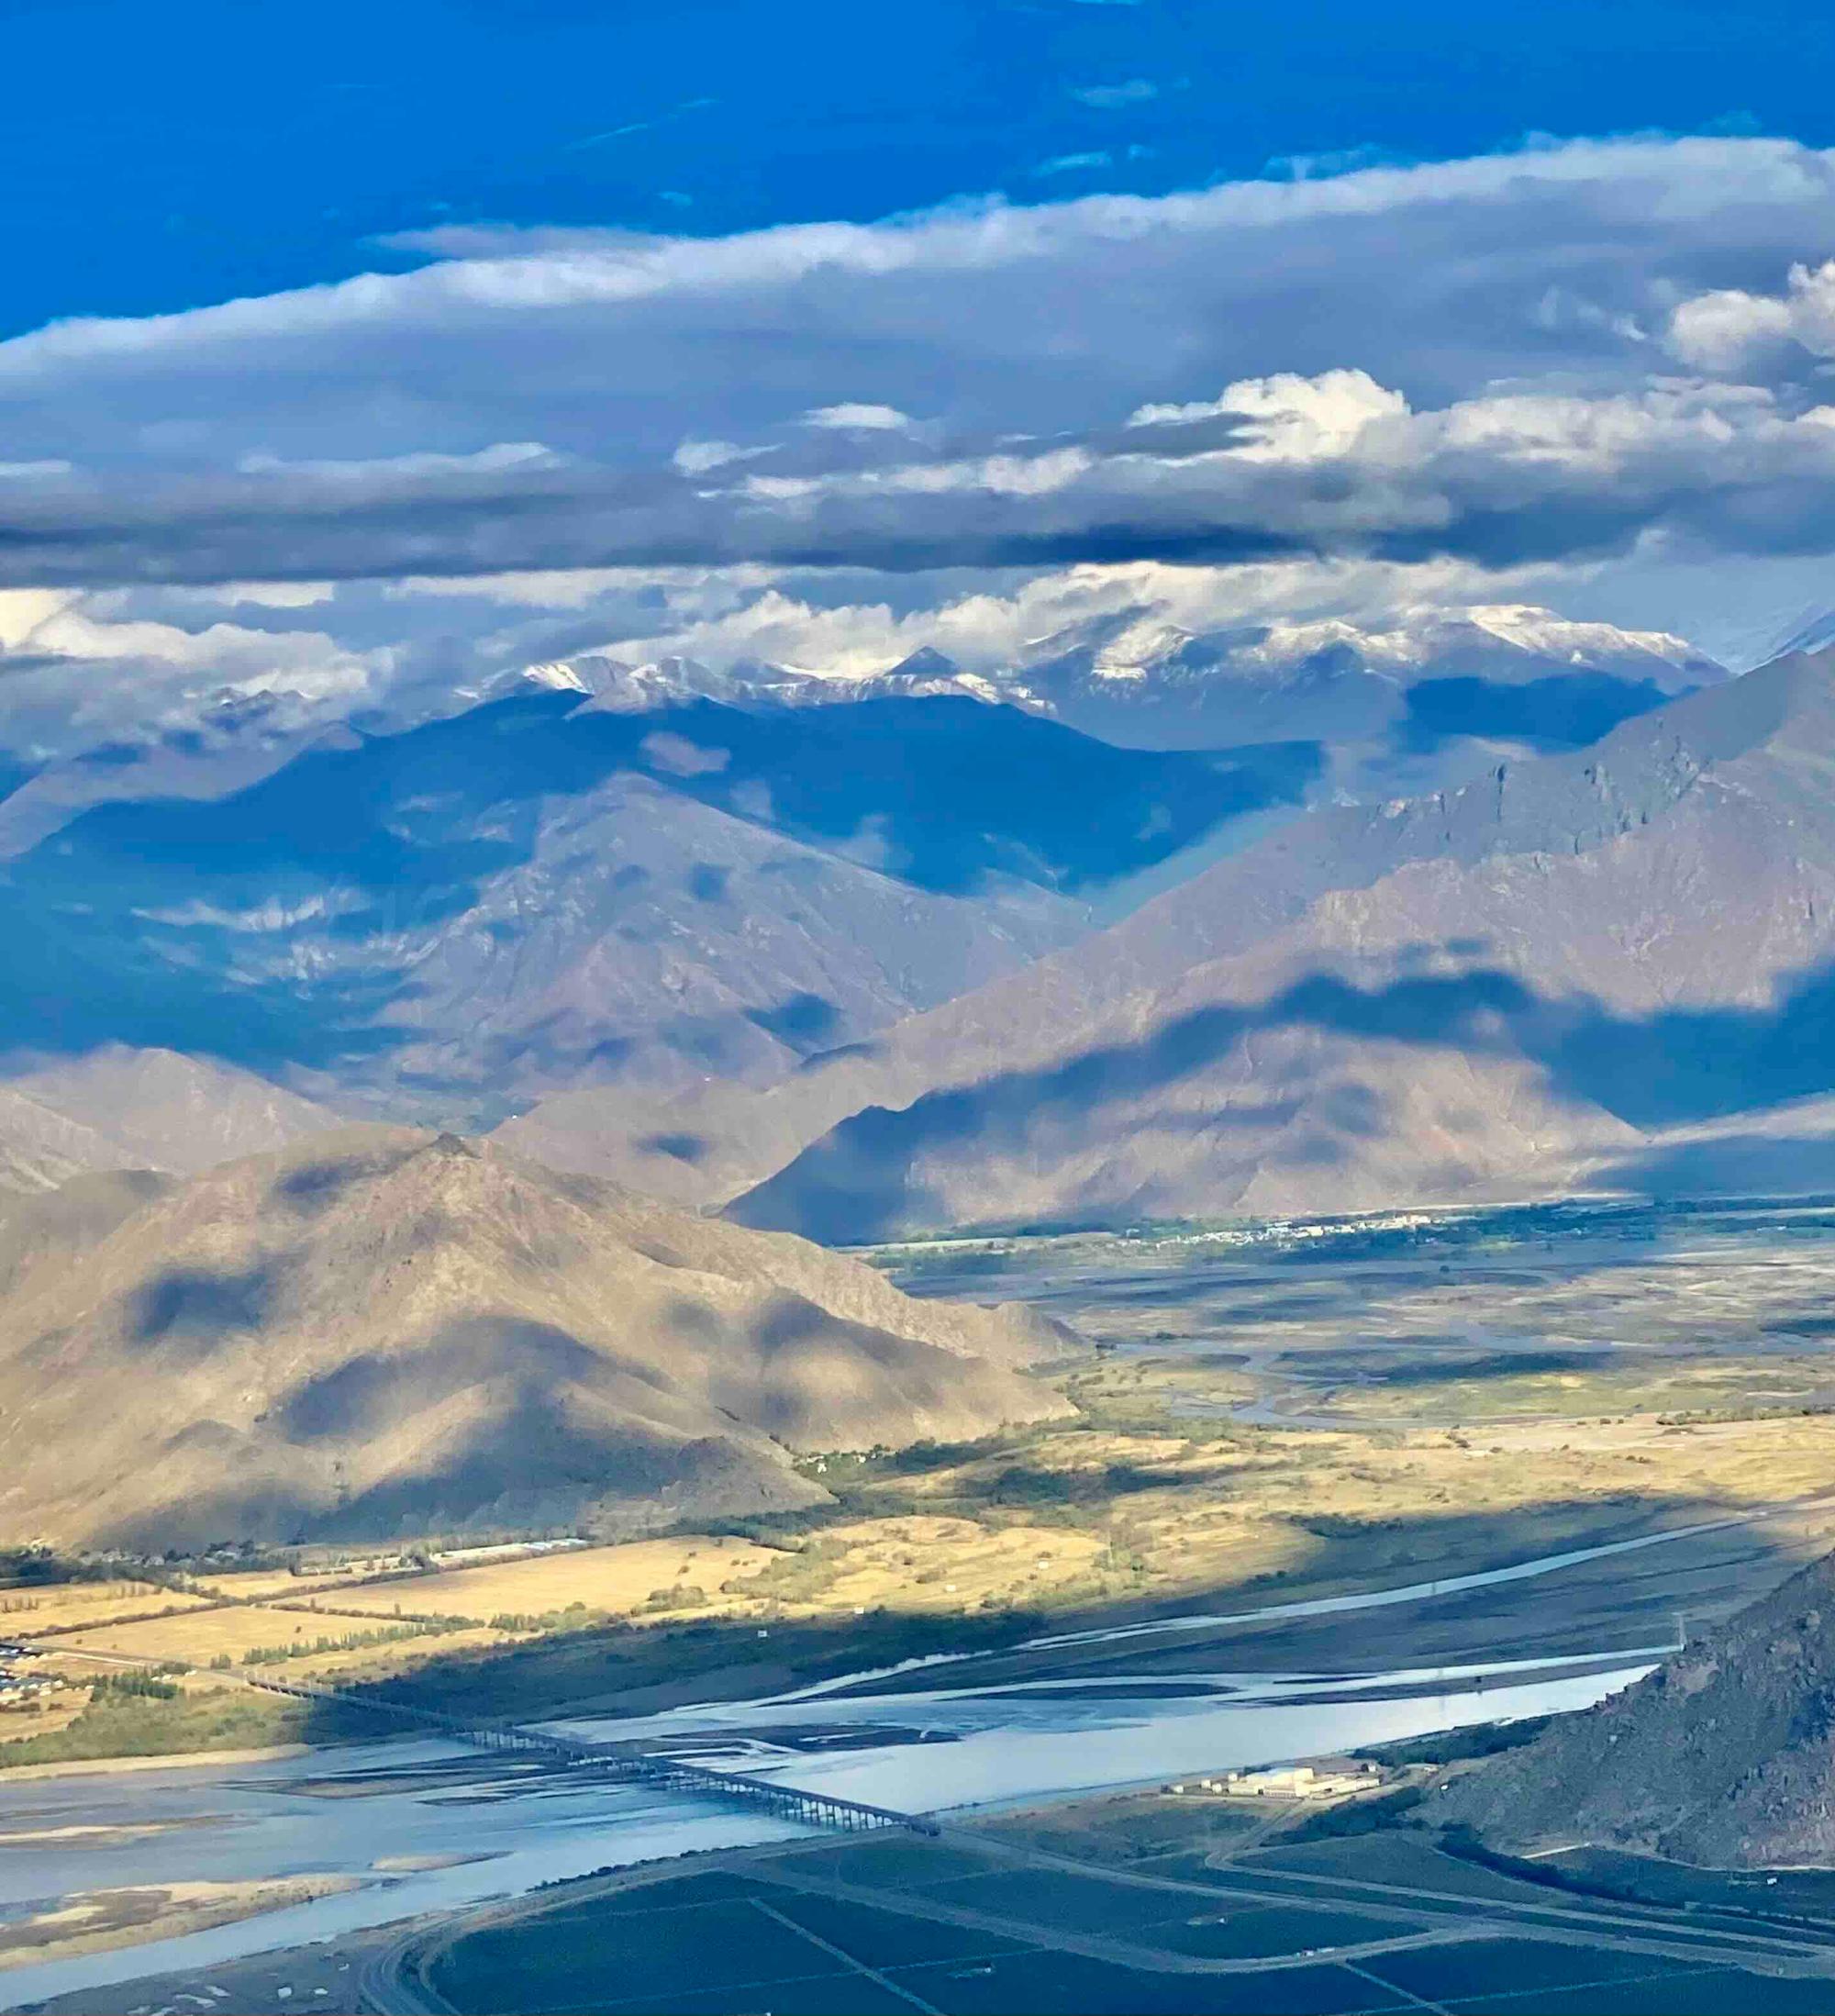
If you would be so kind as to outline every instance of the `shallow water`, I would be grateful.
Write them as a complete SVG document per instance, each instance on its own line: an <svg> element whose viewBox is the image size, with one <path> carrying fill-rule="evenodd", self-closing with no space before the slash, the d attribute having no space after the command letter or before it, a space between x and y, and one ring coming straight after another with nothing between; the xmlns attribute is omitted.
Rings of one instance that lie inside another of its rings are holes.
<svg viewBox="0 0 1835 2016"><path fill-rule="evenodd" d="M1028 1682L989 1689L972 1687L824 1699L824 1720L864 1734L875 1728L918 1732L929 1740L784 1754L769 1744L795 1700L717 1706L616 1721L573 1721L552 1726L595 1738L667 1740L691 1733L732 1735L733 1748L705 1759L797 1786L906 1810L958 1809L1106 1788L1325 1754L1477 1722L1541 1715L1587 1706L1651 1670L1650 1656L1576 1674L1574 1661L1502 1662L1345 1676L1201 1674L1187 1676L1196 1691L1168 1696L1159 1674L1133 1699L1118 1694L1122 1676L1111 1676L1100 1698L1075 1691L1083 1683Z"/></svg>
<svg viewBox="0 0 1835 2016"><path fill-rule="evenodd" d="M250 1765L43 1779L0 1787L0 1835L55 1828L176 1823L156 1840L113 1843L83 1837L0 1851L0 1917L58 1896L151 1881L242 1880L330 1872L361 1877L361 1888L185 1937L0 1973L0 2008L175 1967L199 1967L429 1911L462 1908L603 1866L794 1836L799 1831L776 1818L574 1778L528 1777L453 1744L417 1741ZM1124 1660L1106 1666L1099 1681L1040 1674L999 1683L984 1653L847 1675L764 1700L684 1708L659 1716L554 1724L595 1736L688 1745L699 1759L900 1810L923 1810L1009 1803L1318 1754L1456 1726L1583 1708L1639 1676L1664 1648L1646 1647L1588 1658L1490 1660L1357 1673L1128 1670ZM1031 1640L1029 1650L1073 1661L1097 1643L1162 1655L1169 1643L1238 1623L1318 1618L1396 1608L1495 1585L1529 1581L1751 1523L1737 1517L1539 1557L1462 1576L1229 1613L1202 1612ZM384 1872L378 1864L454 1854L471 1858L444 1868ZM413 1772L458 1762L464 1782L413 1782ZM333 1770L345 1775L346 1797L322 1798L308 1788ZM351 1774L387 1772L372 1787ZM825 1748L806 1748L814 1724Z"/></svg>
<svg viewBox="0 0 1835 2016"><path fill-rule="evenodd" d="M33 1901L75 1891L160 1882L252 1880L328 1871L368 1877L363 1888L180 1938L0 1972L0 2009L173 1967L208 1967L246 1955L331 1937L418 1913L489 1900L606 1866L796 1836L798 1830L763 1813L717 1809L583 1779L517 1779L493 1776L495 1764L459 1745L416 1742L227 1769L207 1767L37 1781L0 1789L0 1917ZM333 1770L423 1765L452 1758L481 1768L466 1782L326 1799L301 1789ZM151 1820L185 1823L155 1839L112 1846L83 1840L6 1849L5 1833L74 1825L143 1824ZM381 1875L375 1865L396 1858L451 1854L476 1858L442 1868Z"/></svg>
<svg viewBox="0 0 1835 2016"><path fill-rule="evenodd" d="M181 1938L0 1973L0 2008L177 1967L199 1968L435 1910L458 1909L606 1866L792 1837L803 1831L773 1818L573 1778L512 1777L454 1745L416 1742L230 1769L198 1768L39 1781L0 1789L0 1834L51 1827L185 1822L152 1843L0 1848L0 1915L53 1895L151 1881L237 1880L330 1871L366 1877L362 1888ZM1647 1663L1575 1674L1572 1662L1494 1662L1488 1665L1354 1676L1193 1675L1197 1694L1087 1697L1068 1683L819 1699L822 1721L852 1745L809 1754L777 1739L809 1723L813 1695L679 1710L661 1716L554 1725L605 1737L695 1738L697 1756L806 1788L911 1810L999 1804L1312 1754L1479 1721L1585 1707L1647 1669ZM306 1789L332 1771L388 1770L382 1788L328 1799ZM478 1766L463 1784L401 1785L400 1771L460 1759ZM376 1865L396 1858L457 1854L478 1858L443 1868L383 1875Z"/></svg>

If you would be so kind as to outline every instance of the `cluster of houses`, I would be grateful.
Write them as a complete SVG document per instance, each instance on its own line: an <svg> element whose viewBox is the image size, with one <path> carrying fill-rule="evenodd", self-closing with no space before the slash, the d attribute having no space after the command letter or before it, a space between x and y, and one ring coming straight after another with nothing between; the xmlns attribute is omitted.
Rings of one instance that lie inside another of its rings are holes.
<svg viewBox="0 0 1835 2016"><path fill-rule="evenodd" d="M59 1691L67 1684L60 1676L36 1674L18 1670L23 1663L43 1655L40 1648L16 1642L0 1642L0 1702L16 1702L36 1699Z"/></svg>

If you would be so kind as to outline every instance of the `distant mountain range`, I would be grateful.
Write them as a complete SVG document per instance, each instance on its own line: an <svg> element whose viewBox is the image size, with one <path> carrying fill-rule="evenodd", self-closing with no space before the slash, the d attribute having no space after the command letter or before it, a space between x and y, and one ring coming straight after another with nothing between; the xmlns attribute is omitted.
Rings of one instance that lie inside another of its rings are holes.
<svg viewBox="0 0 1835 2016"><path fill-rule="evenodd" d="M844 705L870 698L954 696L1023 708L1123 748L1217 750L1255 743L1312 741L1360 761L1426 759L1462 738L1540 749L1577 746L1691 688L1723 681L1727 669L1680 638L1564 618L1532 606L1499 606L1456 611L1421 610L1378 630L1339 620L1266 624L1195 634L1141 609L1126 609L1039 638L1006 666L970 672L930 645L882 672L849 677L748 661L717 671L680 656L636 663L606 653L528 668L493 682L486 693L529 682L579 693L594 708L643 712L700 699L754 708Z"/></svg>
<svg viewBox="0 0 1835 2016"><path fill-rule="evenodd" d="M489 1127L525 1153L688 1205L843 1241L951 1226L1318 1210L1601 1186L1817 1186L1835 1129L1823 1008L1835 843L1829 652L1801 653L1734 681L1680 640L1510 608L1423 616L1380 634L1319 624L1198 639L1132 618L1043 640L999 679L966 676L932 651L867 680L592 657L517 669L414 726L311 732L263 707L179 748L109 759L110 794L84 798L70 762L24 775L0 808L0 916L16 953L0 975L6 1025L25 1036L0 1091L0 1185L34 1189L80 1171L143 1164L182 1171L286 1143L339 1115ZM1399 799L1360 790L1418 761L1451 781Z"/></svg>
<svg viewBox="0 0 1835 2016"><path fill-rule="evenodd" d="M680 1086L711 1075L764 1077L981 984L1090 929L1092 900L1253 809L1300 798L1315 760L1307 750L1252 750L1240 759L1118 750L1026 713L952 697L871 699L822 710L746 710L699 698L633 712L600 706L550 678L395 734L328 734L262 755L226 790L160 790L157 764L140 789L73 809L68 787L53 797L62 818L45 831L46 785L13 828L29 836L0 873L0 925L15 952L0 972L0 1019L32 1066L113 1042L195 1055L268 1075L351 1111L478 1123L558 1086L613 1080L636 1089Z"/></svg>
<svg viewBox="0 0 1835 2016"><path fill-rule="evenodd" d="M0 1097L0 1527L71 1544L191 1547L219 1540L588 1524L606 1532L811 1501L793 1452L974 1435L1062 1406L1024 1367L1067 1341L1024 1317L907 1301L870 1269L813 1247L958 1230L1347 1211L1584 1191L1835 1190L1835 647L1795 654L1736 679L1650 640L1551 671L1574 632L1525 622L1467 666L1491 732L1445 697L1444 657L1424 680L1295 648L1293 679L1250 681L1272 727L1225 750L1122 746L1044 710L1049 667L1063 714L1114 666L1058 650L1026 702L975 690L932 658L848 692L758 674L745 692L680 665L533 667L416 725L316 730L268 708L101 763L22 765L0 810L0 1024L14 1035ZM1113 707L1197 721L1229 674L1163 636ZM1379 685L1394 704L1370 745L1284 732L1337 681L1322 730ZM1407 796L1360 795L1408 745L1449 781ZM488 1141L347 1123L352 1115L496 1128Z"/></svg>
<svg viewBox="0 0 1835 2016"><path fill-rule="evenodd" d="M233 1157L272 1150L337 1124L337 1115L260 1076L211 1060L108 1042L73 1055L45 1061L0 1085L0 1191L50 1192L83 1173L152 1167L191 1175Z"/></svg>
<svg viewBox="0 0 1835 2016"><path fill-rule="evenodd" d="M1597 1186L1640 1188L1835 1187L1835 1136L1819 1108L1835 1083L1835 652L1792 658L1626 722L1589 750L1497 764L1462 789L1398 804L1324 806L1197 874L1108 930L754 1095L716 1086L628 1117L590 1090L542 1103L506 1131L531 1153L620 1174L652 1189L827 1239L866 1239L959 1226L1339 1210Z"/></svg>

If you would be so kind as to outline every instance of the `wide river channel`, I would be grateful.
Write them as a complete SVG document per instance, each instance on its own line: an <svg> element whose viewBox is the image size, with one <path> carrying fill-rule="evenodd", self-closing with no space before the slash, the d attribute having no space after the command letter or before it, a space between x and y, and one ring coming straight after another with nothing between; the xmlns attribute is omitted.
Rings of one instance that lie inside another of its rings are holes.
<svg viewBox="0 0 1835 2016"><path fill-rule="evenodd" d="M1456 1578L1226 1615L1193 1614L840 1680L767 1699L684 1708L655 1716L555 1724L599 1738L638 1739L712 1763L909 1811L1020 1803L1330 1752L1468 1723L1578 1709L1630 1682L1667 1646L1623 1643L1548 1657L1476 1656L1361 1671L1340 1655L1282 1668L1283 1631L1304 1628L1317 1645L1381 1611L1437 1616L1495 1589L1562 1605L1564 1586L1652 1549L1689 1550L1741 1538L1736 1522L1718 1521L1609 1546L1575 1550ZM792 1836L797 1829L768 1816L595 1783L589 1775L544 1772L439 1742L407 1741L270 1761L26 1779L0 1787L0 1920L44 1909L48 1899L140 1883L237 1882L330 1874L357 1879L357 1888L184 1937L17 1968L0 1975L0 2009L172 1968L204 1969L250 1954L339 1935L421 1912L462 1908L608 1866Z"/></svg>

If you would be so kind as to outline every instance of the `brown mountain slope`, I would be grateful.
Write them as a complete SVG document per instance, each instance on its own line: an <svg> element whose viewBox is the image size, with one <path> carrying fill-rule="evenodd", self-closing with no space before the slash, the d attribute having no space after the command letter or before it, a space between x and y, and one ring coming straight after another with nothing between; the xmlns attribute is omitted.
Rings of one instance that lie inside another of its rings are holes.
<svg viewBox="0 0 1835 2016"><path fill-rule="evenodd" d="M1584 1841L1651 1851L1717 1867L1829 1862L1835 1848L1835 1557L1807 1567L1628 1690L1586 1712L1561 1718L1532 1743L1493 1761L1433 1801L1434 1820L1469 1824L1500 1846L1518 1850Z"/></svg>
<svg viewBox="0 0 1835 2016"><path fill-rule="evenodd" d="M1835 1086L1835 653L1787 661L1627 724L1590 752L1500 768L1459 794L1385 808L1345 808L1293 825L1172 892L1110 931L734 1108L707 1096L698 1111L655 1116L647 1140L614 1134L601 1152L621 1167L670 1152L717 1196L777 1157L776 1172L730 1208L741 1221L851 1241L970 1223L1323 1210L1608 1184L1662 1187L1677 1145L1698 1180L1713 1187L1712 1130L1744 1115L1761 1134L1775 1112ZM577 1104L558 1127L539 1108L519 1134L564 1157L584 1117ZM1791 1166L1835 1184L1835 1141L1797 1142Z"/></svg>
<svg viewBox="0 0 1835 2016"><path fill-rule="evenodd" d="M0 1084L0 1194L35 1194L51 1190L83 1171L107 1167L126 1160L106 1135L11 1086Z"/></svg>
<svg viewBox="0 0 1835 2016"><path fill-rule="evenodd" d="M73 1057L14 1063L0 1084L0 1191L50 1189L79 1172L134 1167L195 1173L233 1156L264 1153L339 1123L331 1111L239 1067L166 1051L109 1044Z"/></svg>
<svg viewBox="0 0 1835 2016"><path fill-rule="evenodd" d="M61 1265L103 1242L129 1217L176 1187L176 1178L146 1170L113 1170L82 1174L50 1190L12 1197L0 1196L0 1297L10 1293L34 1267Z"/></svg>
<svg viewBox="0 0 1835 2016"><path fill-rule="evenodd" d="M1065 1411L1064 1402L1016 1367L1063 1345L1065 1333L1022 1314L911 1301L861 1264L803 1244L684 1217L590 1179L562 1175L498 1150L399 1130L358 1129L216 1170L145 1206L78 1259L29 1267L0 1307L0 1539L184 1547L232 1537L373 1536L466 1526L518 1530L588 1519L606 1532L812 1500L821 1494L790 1467L790 1452L965 1436Z"/></svg>
<svg viewBox="0 0 1835 2016"><path fill-rule="evenodd" d="M1502 765L1463 790L1388 806L1336 806L1284 826L1082 944L796 1073L761 1093L717 1086L633 1113L589 1091L545 1102L504 1130L505 1140L562 1165L597 1169L686 1203L740 1203L744 1219L844 1241L966 1222L1337 1208L1572 1187L1835 1184L1835 1136L1796 1131L1784 1157L1765 1152L1776 1115L1835 1085L1835 654L1791 658L1628 723L1589 751Z"/></svg>

